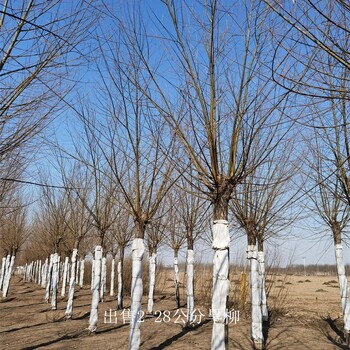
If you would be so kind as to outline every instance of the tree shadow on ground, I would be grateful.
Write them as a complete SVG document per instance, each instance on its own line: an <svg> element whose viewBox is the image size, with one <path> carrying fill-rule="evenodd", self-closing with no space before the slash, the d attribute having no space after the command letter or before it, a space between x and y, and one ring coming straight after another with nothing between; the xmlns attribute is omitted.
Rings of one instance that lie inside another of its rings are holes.
<svg viewBox="0 0 350 350"><path fill-rule="evenodd" d="M123 327L127 325L123 324L122 325L111 327L101 330L96 331L95 333L89 334L88 329L80 330L70 334L66 334L58 338L28 347L22 348L22 350L33 350L52 345L60 342L63 341L76 339L84 337L93 336L100 334L111 332ZM63 345L62 348L66 348Z"/></svg>
<svg viewBox="0 0 350 350"><path fill-rule="evenodd" d="M159 345L152 348L149 350L161 350L169 346L174 342L178 340L184 336L192 331L200 329L203 326L208 323L212 321L211 319L207 319L202 322L192 327L184 327L181 331L170 338L165 340L165 341L160 344ZM141 343L141 349L142 347L143 343L142 345Z"/></svg>
<svg viewBox="0 0 350 350"><path fill-rule="evenodd" d="M321 327L321 331L324 335L329 341L340 349L350 349L350 348L346 343L346 338L343 329L343 322L338 318L333 319L329 316L321 318L328 327ZM332 332L329 331L330 328Z"/></svg>

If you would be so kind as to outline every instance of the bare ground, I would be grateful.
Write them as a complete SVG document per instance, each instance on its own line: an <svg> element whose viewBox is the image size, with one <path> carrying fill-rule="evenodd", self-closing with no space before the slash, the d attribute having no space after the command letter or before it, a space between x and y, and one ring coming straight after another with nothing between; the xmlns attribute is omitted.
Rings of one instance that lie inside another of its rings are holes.
<svg viewBox="0 0 350 350"><path fill-rule="evenodd" d="M17 275L11 282L9 297L0 301L0 349L12 350L53 349L85 349L92 350L127 349L129 325L127 323L127 312L117 311L115 316L116 301L109 297L99 307L99 321L97 333L89 336L87 329L91 297L89 287L77 290L74 303L74 314L72 320L64 320L66 298L58 297L58 310L52 311L49 304L44 303L44 290L35 284L22 281ZM347 349L342 329L343 325L341 315L339 291L335 276L287 276L274 278L270 295L271 320L269 326L265 328L266 348L271 350L280 349ZM172 295L171 282L161 295L156 296L155 309L163 312L160 317L146 318L141 324L141 350L177 349L175 350L196 349L210 349L212 321L208 316L208 310L203 306L197 305L197 324L191 329L185 328L182 322L184 318L180 312L176 313L175 301ZM238 323L232 322L229 327L229 349L251 349L249 315L248 311L240 310L240 319ZM129 307L129 300L125 299L125 307ZM142 308L146 311L146 297ZM204 316L200 317L199 310Z"/></svg>

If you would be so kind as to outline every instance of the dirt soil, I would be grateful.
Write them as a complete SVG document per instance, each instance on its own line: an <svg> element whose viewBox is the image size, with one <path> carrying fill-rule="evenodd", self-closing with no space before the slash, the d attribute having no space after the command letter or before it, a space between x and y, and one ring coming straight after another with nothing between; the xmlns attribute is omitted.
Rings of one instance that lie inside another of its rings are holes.
<svg viewBox="0 0 350 350"><path fill-rule="evenodd" d="M74 303L74 314L72 320L65 320L64 316L67 298L58 297L58 310L52 311L49 304L44 303L44 289L33 283L25 282L18 276L14 276L11 282L10 292L7 299L2 299L0 305L0 349L12 350L53 349L85 349L92 350L127 349L129 328L127 311L115 311L116 303L115 299L108 297L99 307L99 322L96 334L90 336L87 330L91 297L89 287L77 290ZM347 349L342 329L343 325L341 314L339 291L336 276L275 276L273 281L269 281L271 288L269 299L272 312L269 325L265 329L266 349L296 349L300 350L313 349ZM155 299L155 310L162 310L161 316L145 319L141 324L141 350L177 349L175 350L196 349L210 349L212 321L208 316L208 310L203 306L197 304L196 325L191 329L184 327L182 313L187 309L176 310L175 300L172 296L172 288L171 284ZM229 329L229 349L252 349L250 334L249 311L240 310L239 321L235 322L233 312ZM147 302L146 297L143 302L143 310L146 310ZM129 307L129 300L125 299L125 308Z"/></svg>

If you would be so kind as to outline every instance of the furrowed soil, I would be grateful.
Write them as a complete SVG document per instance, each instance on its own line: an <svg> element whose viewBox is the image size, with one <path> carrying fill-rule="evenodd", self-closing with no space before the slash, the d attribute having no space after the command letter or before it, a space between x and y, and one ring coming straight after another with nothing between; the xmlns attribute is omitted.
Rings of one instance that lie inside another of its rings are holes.
<svg viewBox="0 0 350 350"><path fill-rule="evenodd" d="M58 296L58 309L53 311L50 304L44 302L44 289L33 283L23 281L21 277L15 275L11 281L9 297L0 301L0 349L12 350L53 349L85 349L92 350L127 349L129 328L128 317L129 298L125 298L125 310L116 311L116 300L108 295L99 306L99 320L96 334L89 335L87 329L89 317L91 294L89 287L77 288L74 301L74 313L72 319L65 321L66 298ZM267 280L270 289L268 302L271 312L269 324L265 326L266 349L326 349L347 349L344 336L338 284L336 276L274 276L271 280ZM161 293L156 294L154 309L162 312L156 317L146 318L141 321L141 350L177 349L175 350L194 349L210 349L212 321L209 317L208 304L196 304L195 322L192 328L184 327L186 304L178 311L176 307L171 277ZM239 310L239 321L237 312L231 314L229 329L229 349L251 349L249 303ZM146 312L148 299L144 297L142 308Z"/></svg>

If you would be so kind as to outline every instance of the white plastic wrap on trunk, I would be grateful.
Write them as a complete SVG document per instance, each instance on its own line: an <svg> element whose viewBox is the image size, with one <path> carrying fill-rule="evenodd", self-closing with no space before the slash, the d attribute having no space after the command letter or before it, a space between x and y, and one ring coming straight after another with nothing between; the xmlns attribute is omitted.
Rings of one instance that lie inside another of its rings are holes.
<svg viewBox="0 0 350 350"><path fill-rule="evenodd" d="M92 263L91 278L91 290L93 290L94 282L95 266L95 260L93 257Z"/></svg>
<svg viewBox="0 0 350 350"><path fill-rule="evenodd" d="M67 256L65 259L63 270L62 283L61 292L61 296L64 297L65 295L66 288L67 274L69 259Z"/></svg>
<svg viewBox="0 0 350 350"><path fill-rule="evenodd" d="M92 296L91 309L89 321L89 332L95 332L97 324L98 318L99 291L101 274L102 247L100 246L96 246L95 251L95 257L93 267L94 265L94 276L93 281Z"/></svg>
<svg viewBox="0 0 350 350"><path fill-rule="evenodd" d="M47 258L46 257L42 272L42 281L41 286L44 288L46 288L48 274L49 264L49 259Z"/></svg>
<svg viewBox="0 0 350 350"><path fill-rule="evenodd" d="M23 276L23 277L26 282L27 270L27 266L28 268L27 262L24 267ZM2 287L1 278L1 271L0 273L0 291Z"/></svg>
<svg viewBox="0 0 350 350"><path fill-rule="evenodd" d="M189 249L188 251L187 249L187 265L186 269L187 273L187 289L186 287L187 295L187 314L188 322L193 322L194 304L194 284L193 286L194 280L194 251Z"/></svg>
<svg viewBox="0 0 350 350"><path fill-rule="evenodd" d="M80 276L80 260L76 260L75 281L78 283Z"/></svg>
<svg viewBox="0 0 350 350"><path fill-rule="evenodd" d="M259 285L260 291L261 304L262 320L267 322L268 318L267 300L266 295L266 283L265 268L264 251L258 251L258 259L259 267L260 283Z"/></svg>
<svg viewBox="0 0 350 350"><path fill-rule="evenodd" d="M51 306L52 310L56 310L57 308L57 293L58 289L59 273L59 257L57 253L55 253L54 255L53 253L52 266L52 287Z"/></svg>
<svg viewBox="0 0 350 350"><path fill-rule="evenodd" d="M70 318L73 312L73 303L75 287L76 273L76 269L77 255L78 251L77 249L73 249L71 260L71 270L69 288L67 304L65 315L68 318Z"/></svg>
<svg viewBox="0 0 350 350"><path fill-rule="evenodd" d="M149 314L153 314L154 296L155 279L156 267L156 254L154 251L149 258L149 287L148 302L147 311Z"/></svg>
<svg viewBox="0 0 350 350"><path fill-rule="evenodd" d="M261 302L261 298L259 284L259 267L257 250L256 245L248 245L247 253L247 257L250 262L250 277L251 299L251 314L252 312L251 320L252 324L251 331L251 337L255 344L263 344L262 321Z"/></svg>
<svg viewBox="0 0 350 350"><path fill-rule="evenodd" d="M82 258L80 264L80 279L79 284L80 288L83 288L84 281L84 277L85 263L85 258Z"/></svg>
<svg viewBox="0 0 350 350"><path fill-rule="evenodd" d="M130 322L129 345L129 350L138 350L140 346L140 322L139 322L141 314L141 301L143 292L142 275L142 261L144 253L144 240L140 238L134 238L132 245L132 275L131 298L131 315Z"/></svg>
<svg viewBox="0 0 350 350"><path fill-rule="evenodd" d="M37 283L37 275L38 261L34 261L34 264L33 273L34 271L33 276L33 282L36 283Z"/></svg>
<svg viewBox="0 0 350 350"><path fill-rule="evenodd" d="M6 257L5 264L4 280L3 282L2 289L4 288L4 284L5 282L6 276L8 273L9 267L10 265L11 255L8 254Z"/></svg>
<svg viewBox="0 0 350 350"><path fill-rule="evenodd" d="M3 257L2 260L1 274L0 277L0 290L2 290L3 284L6 268L6 257Z"/></svg>
<svg viewBox="0 0 350 350"><path fill-rule="evenodd" d="M110 286L110 296L113 297L114 295L114 287L115 271L115 259L113 258L111 262L111 269Z"/></svg>
<svg viewBox="0 0 350 350"><path fill-rule="evenodd" d="M335 244L335 251L337 268L341 300L342 306L342 310L344 322L344 329L348 332L350 332L350 307L348 295L348 284L347 279L345 273L345 268L343 258L342 248L342 244Z"/></svg>
<svg viewBox="0 0 350 350"><path fill-rule="evenodd" d="M3 287L3 297L7 297L8 292L9 288L9 286L12 274L14 265L15 257L13 254L10 259L10 262L7 270L5 276Z"/></svg>
<svg viewBox="0 0 350 350"><path fill-rule="evenodd" d="M100 299L103 303L104 300L104 296L106 287L106 259L104 256L102 259L101 280L100 291Z"/></svg>
<svg viewBox="0 0 350 350"><path fill-rule="evenodd" d="M118 309L122 309L122 295L123 287L122 270L122 264L120 260L117 265L118 279L118 295L117 299L118 305Z"/></svg>
<svg viewBox="0 0 350 350"><path fill-rule="evenodd" d="M51 286L52 286L52 266L53 254L50 255L49 265L48 265L46 281L47 281L46 286L45 300L47 303L49 302Z"/></svg>
<svg viewBox="0 0 350 350"><path fill-rule="evenodd" d="M38 280L37 282L40 286L41 284L42 273L41 275L42 268L42 262L40 259L39 263L38 274Z"/></svg>
<svg viewBox="0 0 350 350"><path fill-rule="evenodd" d="M226 303L229 292L229 282L228 278L229 272L229 249L230 239L228 227L228 222L225 220L218 220L213 222L212 230L213 234L213 241L212 246L214 251L213 268L213 282L212 305L211 309L214 323L213 324L212 332L211 349L216 350L226 349L225 338L225 324L227 315L226 308Z"/></svg>

